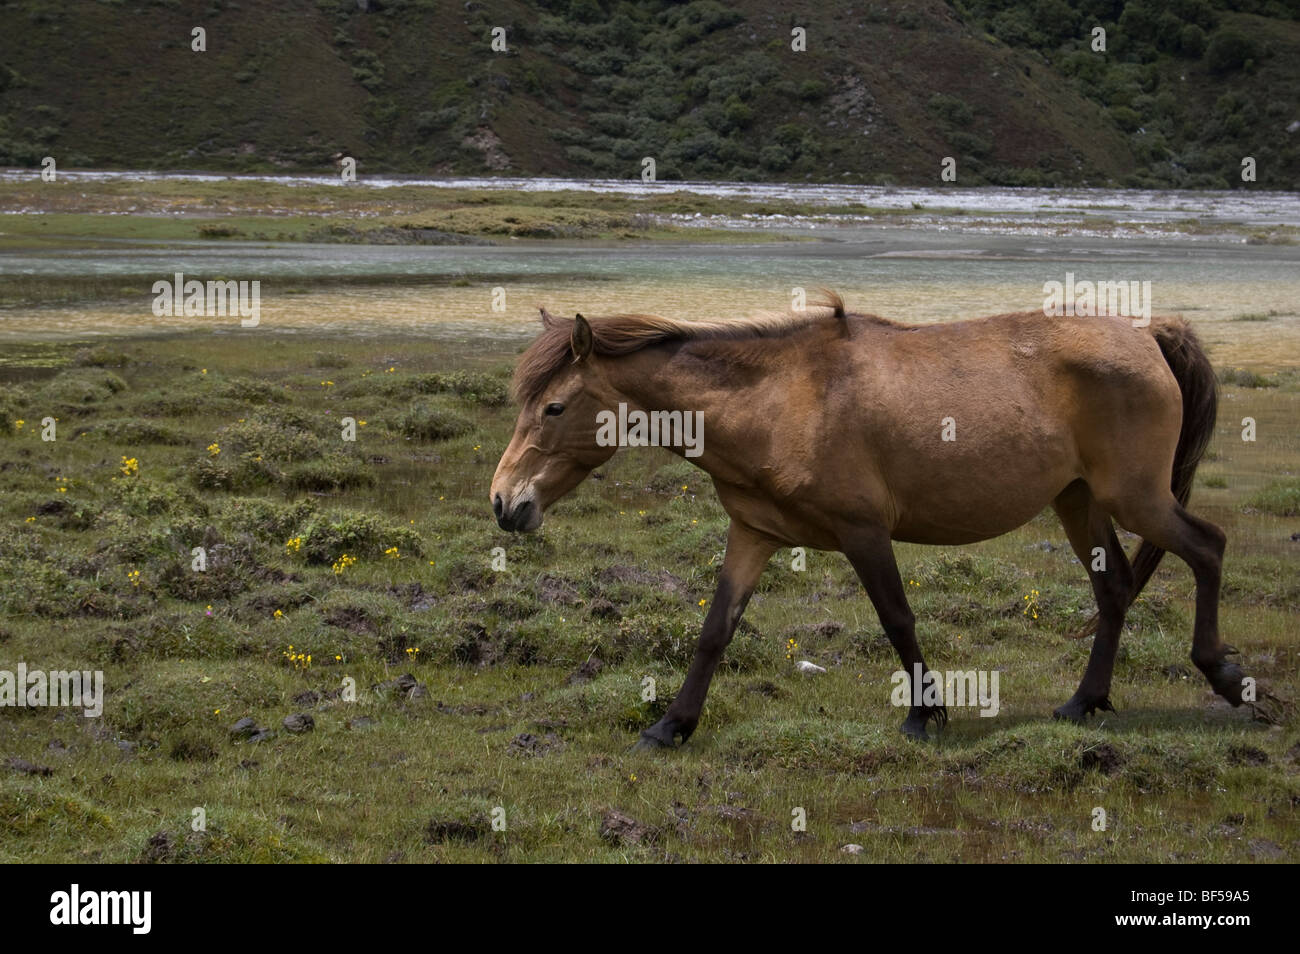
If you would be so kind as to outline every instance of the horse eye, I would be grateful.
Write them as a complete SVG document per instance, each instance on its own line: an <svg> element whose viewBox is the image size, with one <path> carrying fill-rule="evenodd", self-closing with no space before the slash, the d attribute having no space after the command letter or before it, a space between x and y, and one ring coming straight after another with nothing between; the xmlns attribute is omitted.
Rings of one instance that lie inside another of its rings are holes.
<svg viewBox="0 0 1300 954"><path fill-rule="evenodd" d="M564 405L559 403L551 403L546 406L544 413L548 416L557 416L563 413L564 409Z"/></svg>

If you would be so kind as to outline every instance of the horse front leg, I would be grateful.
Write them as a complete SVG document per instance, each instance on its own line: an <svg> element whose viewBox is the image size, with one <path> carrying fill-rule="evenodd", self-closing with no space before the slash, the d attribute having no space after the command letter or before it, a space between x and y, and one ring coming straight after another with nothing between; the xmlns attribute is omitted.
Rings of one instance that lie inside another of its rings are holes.
<svg viewBox="0 0 1300 954"><path fill-rule="evenodd" d="M883 529L878 528L857 533L844 551L863 584L887 636L898 655L911 687L913 699L922 698L922 702L912 705L900 730L907 736L918 739L927 739L926 724L933 720L941 730L949 720L946 705L925 703L916 686L916 673L920 673L923 680L928 671L915 636L915 622L897 566L889 533Z"/></svg>
<svg viewBox="0 0 1300 954"><path fill-rule="evenodd" d="M777 548L777 544L733 519L730 526L725 556L719 582L705 620L695 653L682 687L662 718L652 726L642 731L637 748L672 747L678 735L684 743L696 728L711 680L761 574L771 556Z"/></svg>

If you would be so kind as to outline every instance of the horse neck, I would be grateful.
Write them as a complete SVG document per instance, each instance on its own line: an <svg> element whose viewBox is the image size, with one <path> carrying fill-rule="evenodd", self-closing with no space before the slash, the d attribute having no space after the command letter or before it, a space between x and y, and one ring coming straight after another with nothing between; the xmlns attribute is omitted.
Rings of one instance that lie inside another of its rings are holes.
<svg viewBox="0 0 1300 954"><path fill-rule="evenodd" d="M719 390L706 365L681 361L671 369L666 366L679 349L673 347L655 347L610 360L604 370L604 377L610 392L611 403L626 402L629 407L652 411L681 411L683 415L701 412L704 432L703 453L696 457L686 457L689 462L724 481L735 481L740 477L735 447L744 439L728 431L732 416L725 413L726 392ZM684 457L683 448L669 447L670 452Z"/></svg>

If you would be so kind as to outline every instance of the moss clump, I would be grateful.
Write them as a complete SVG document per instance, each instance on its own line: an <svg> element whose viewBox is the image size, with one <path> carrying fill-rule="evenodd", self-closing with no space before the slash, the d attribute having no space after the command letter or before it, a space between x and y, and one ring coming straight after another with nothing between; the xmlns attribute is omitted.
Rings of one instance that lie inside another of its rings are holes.
<svg viewBox="0 0 1300 954"><path fill-rule="evenodd" d="M291 467L284 475L284 482L290 487L297 490L326 492L359 487L373 486L376 482L376 476L373 470L357 457L338 452Z"/></svg>
<svg viewBox="0 0 1300 954"><path fill-rule="evenodd" d="M350 513L319 515L311 519L301 533L301 552L310 564L332 564L344 553L360 558L380 556L394 546L402 553L419 554L423 552L421 539L416 532L408 528L388 522L369 514Z"/></svg>
<svg viewBox="0 0 1300 954"><path fill-rule="evenodd" d="M408 438L429 441L440 441L462 436L474 429L470 421L450 411L422 402L416 402L397 420L397 429Z"/></svg>
<svg viewBox="0 0 1300 954"><path fill-rule="evenodd" d="M36 394L33 402L37 407L46 406L55 409L65 408L78 409L100 403L127 389L127 383L115 373L101 369L84 369L78 368L65 371L46 383Z"/></svg>
<svg viewBox="0 0 1300 954"><path fill-rule="evenodd" d="M189 438L174 428L141 418L116 418L95 422L91 425L79 427L73 436L77 438L88 435L120 446L151 445L179 446L187 443Z"/></svg>

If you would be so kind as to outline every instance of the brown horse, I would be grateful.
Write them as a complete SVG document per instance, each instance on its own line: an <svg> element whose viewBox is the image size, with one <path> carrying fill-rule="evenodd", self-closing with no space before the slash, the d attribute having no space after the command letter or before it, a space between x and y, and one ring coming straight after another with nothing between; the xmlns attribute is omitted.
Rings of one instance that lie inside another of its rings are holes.
<svg viewBox="0 0 1300 954"><path fill-rule="evenodd" d="M803 312L731 321L684 322L648 315L561 319L542 311L543 330L515 369L514 394L522 409L489 491L497 522L506 531L535 531L546 509L612 456L605 411L703 412L703 452L689 458L709 474L731 522L720 579L684 684L660 721L643 731L641 744L670 746L694 732L713 673L767 561L783 545L844 552L856 571L909 678L924 663L890 541L958 545L1006 534L1051 504L1089 575L1098 606L1095 642L1079 689L1053 714L1073 721L1112 707L1108 695L1124 615L1167 549L1186 561L1195 575L1196 602L1192 658L1216 691L1235 706L1243 702L1244 675L1219 637L1217 618L1224 533L1185 509L1195 469L1215 426L1217 395L1212 366L1182 319L1156 317L1147 328L1117 317L1052 317L1030 312L931 326L909 326L868 315L847 313L837 295L827 304ZM923 739L928 720L947 721L944 705L914 704L901 729ZM1112 519L1144 539L1131 564L1113 530Z"/></svg>

